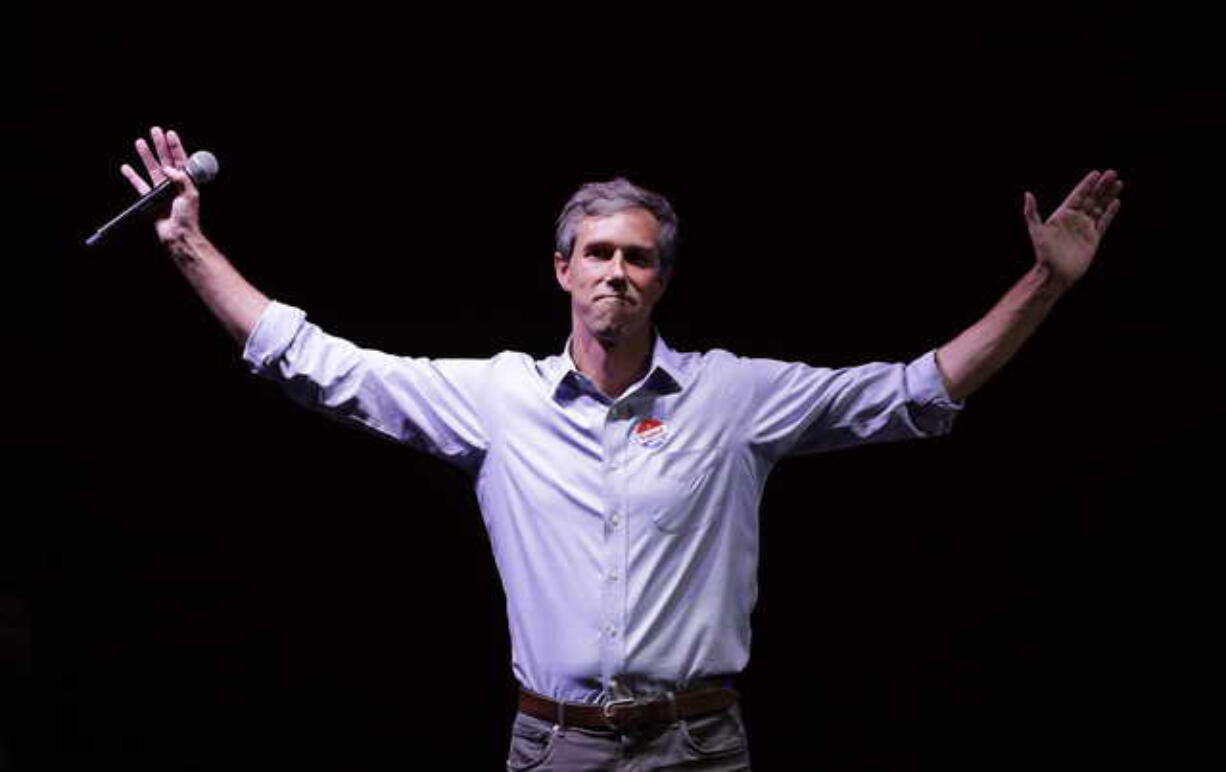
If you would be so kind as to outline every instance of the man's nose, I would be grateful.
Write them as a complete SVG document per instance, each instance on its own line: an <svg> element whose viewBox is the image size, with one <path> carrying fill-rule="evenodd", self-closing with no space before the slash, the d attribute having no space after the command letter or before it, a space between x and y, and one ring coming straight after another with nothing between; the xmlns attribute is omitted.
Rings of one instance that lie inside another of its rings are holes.
<svg viewBox="0 0 1226 772"><path fill-rule="evenodd" d="M624 254L618 249L607 263L606 279L610 281L625 281L626 277Z"/></svg>

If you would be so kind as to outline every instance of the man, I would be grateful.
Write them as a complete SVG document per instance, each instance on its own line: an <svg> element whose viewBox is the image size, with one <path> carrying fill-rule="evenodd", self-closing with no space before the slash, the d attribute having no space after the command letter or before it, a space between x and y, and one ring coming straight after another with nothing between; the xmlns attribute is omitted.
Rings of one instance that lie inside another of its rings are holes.
<svg viewBox="0 0 1226 772"><path fill-rule="evenodd" d="M748 661L750 615L756 600L758 500L773 464L789 455L946 434L968 397L1011 357L1062 294L1083 275L1118 208L1121 183L1113 171L1089 173L1047 221L1040 221L1034 196L1025 195L1024 212L1037 259L1034 266L984 318L949 343L908 363L875 363L838 369L736 356L720 349L700 354L673 352L651 326L652 312L669 287L678 221L667 199L621 179L582 186L559 216L554 264L558 284L570 295L571 333L562 353L539 361L512 351L487 359L414 359L363 349L308 324L303 311L269 299L245 281L199 230L197 189L182 171L188 157L177 134L152 128L153 150L141 139L136 148L154 185L169 176L179 189L169 213L155 224L159 237L190 283L239 344L252 371L279 382L293 398L313 409L446 459L471 473L507 599L514 675L522 687L507 764L510 769L749 768L749 750L733 680ZM151 186L126 164L121 171L142 195Z"/></svg>

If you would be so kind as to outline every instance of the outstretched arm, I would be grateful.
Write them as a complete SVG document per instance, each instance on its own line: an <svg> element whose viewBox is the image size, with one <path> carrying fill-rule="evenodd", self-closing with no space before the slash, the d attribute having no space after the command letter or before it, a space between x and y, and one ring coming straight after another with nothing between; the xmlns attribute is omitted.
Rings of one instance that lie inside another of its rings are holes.
<svg viewBox="0 0 1226 772"><path fill-rule="evenodd" d="M1040 220L1034 196L1027 191L1024 196L1024 214L1036 257L1036 263L983 318L937 351L936 360L947 390L954 401L961 401L979 388L1007 363L1043 320L1059 298L1082 277L1093 260L1102 237L1120 207L1118 196L1123 184L1114 170L1090 172L1045 222Z"/></svg>
<svg viewBox="0 0 1226 772"><path fill-rule="evenodd" d="M121 165L121 172L141 196L168 177L175 183L177 192L168 212L156 220L156 228L159 239L190 284L227 331L241 346L247 339L263 311L269 305L269 299L247 281L202 233L199 217L199 191L185 171L188 156L176 132L154 127L150 130L157 156L143 139L136 140L136 149L152 183L147 182L127 164Z"/></svg>
<svg viewBox="0 0 1226 772"><path fill-rule="evenodd" d="M169 177L178 189L171 205L156 217L156 235L200 297L242 349L242 355L252 372L279 383L296 402L341 422L358 426L440 457L471 471L479 465L487 444L480 407L484 385L492 381L495 360L404 358L357 346L308 322L304 310L271 300L249 283L203 235L199 218L199 192L185 170L189 158L176 132L151 128L152 147L141 138L136 141L137 152L149 176L147 180L125 163L120 170L141 196Z"/></svg>

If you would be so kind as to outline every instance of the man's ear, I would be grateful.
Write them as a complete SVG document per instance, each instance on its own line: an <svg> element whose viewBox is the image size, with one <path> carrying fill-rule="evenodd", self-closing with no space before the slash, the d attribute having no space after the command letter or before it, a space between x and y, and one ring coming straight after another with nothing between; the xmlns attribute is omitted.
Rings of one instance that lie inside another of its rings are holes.
<svg viewBox="0 0 1226 772"><path fill-rule="evenodd" d="M658 280L661 286L661 297L664 293L667 290L672 279L673 269L671 265L670 267L663 268L659 274Z"/></svg>
<svg viewBox="0 0 1226 772"><path fill-rule="evenodd" d="M570 267L570 259L563 257L560 252L555 251L554 258L555 275L558 282L562 289L569 293L571 289L569 269Z"/></svg>

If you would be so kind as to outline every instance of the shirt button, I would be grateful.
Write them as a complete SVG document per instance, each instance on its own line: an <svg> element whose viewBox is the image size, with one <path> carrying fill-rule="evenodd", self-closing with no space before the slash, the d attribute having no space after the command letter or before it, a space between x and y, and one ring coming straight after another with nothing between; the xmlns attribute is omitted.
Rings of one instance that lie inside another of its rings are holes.
<svg viewBox="0 0 1226 772"><path fill-rule="evenodd" d="M618 515L615 514L610 516L609 522L612 527L617 527L620 521L620 519Z"/></svg>
<svg viewBox="0 0 1226 772"><path fill-rule="evenodd" d="M609 572L608 576L609 582L616 582L619 578L616 570Z"/></svg>
<svg viewBox="0 0 1226 772"><path fill-rule="evenodd" d="M612 638L616 637L616 628L611 624L606 627L606 633L608 637Z"/></svg>

